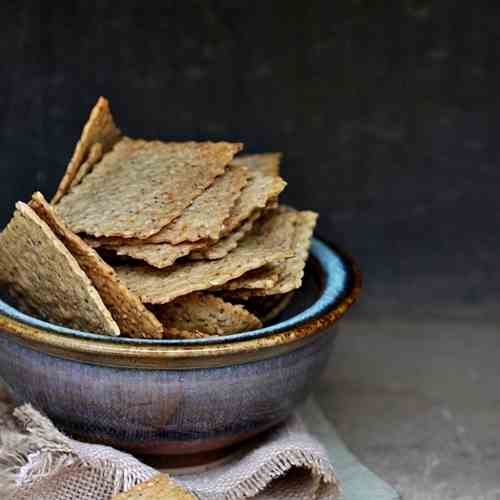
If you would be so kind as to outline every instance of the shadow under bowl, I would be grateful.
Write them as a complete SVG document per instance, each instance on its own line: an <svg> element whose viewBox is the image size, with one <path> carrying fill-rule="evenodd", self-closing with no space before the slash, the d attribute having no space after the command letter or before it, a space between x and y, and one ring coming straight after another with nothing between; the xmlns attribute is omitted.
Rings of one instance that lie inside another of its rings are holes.
<svg viewBox="0 0 500 500"><path fill-rule="evenodd" d="M27 401L46 414L65 433L84 441L102 443L143 455L185 455L222 449L251 438L285 420L310 393L329 357L335 336L337 321L357 298L361 285L361 277L353 262L332 246L314 238L302 288L296 292L286 310L270 325L257 330L229 336L187 340L163 340L115 338L74 330L48 323L27 315L0 300L0 375L17 405Z"/></svg>

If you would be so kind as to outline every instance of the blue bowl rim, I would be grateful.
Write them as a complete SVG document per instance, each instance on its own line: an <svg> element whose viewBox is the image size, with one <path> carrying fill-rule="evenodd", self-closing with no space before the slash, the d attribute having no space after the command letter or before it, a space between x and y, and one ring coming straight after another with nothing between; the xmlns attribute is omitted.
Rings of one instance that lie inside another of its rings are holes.
<svg viewBox="0 0 500 500"><path fill-rule="evenodd" d="M274 324L258 329L235 334L198 339L142 339L123 337L114 337L82 331L50 323L21 312L0 299L0 314L4 315L13 320L38 329L57 334L62 334L75 338L109 343L150 346L197 346L221 344L253 340L285 332L321 317L338 306L351 295L355 286L360 286L360 273L352 259L342 252L334 245L314 236L312 240L310 253L321 269L322 290L319 296L308 308L292 317Z"/></svg>

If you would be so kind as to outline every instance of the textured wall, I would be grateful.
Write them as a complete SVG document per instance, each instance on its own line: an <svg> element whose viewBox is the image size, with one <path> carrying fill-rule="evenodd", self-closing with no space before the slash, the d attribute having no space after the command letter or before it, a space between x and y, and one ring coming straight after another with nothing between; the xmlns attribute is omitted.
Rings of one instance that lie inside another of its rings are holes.
<svg viewBox="0 0 500 500"><path fill-rule="evenodd" d="M419 312L430 300L453 305L483 303L495 299L500 289L499 233L498 229L500 170L498 163L498 111L500 19L496 12L480 8L478 2L464 10L453 6L466 2L289 2L158 2L49 2L4 2L0 8L0 224L6 223L16 199L24 199L37 187L50 196L69 158L80 128L98 95L109 97L119 125L130 135L169 139L243 139L250 151L279 150L285 153L284 174L290 182L285 201L321 211L320 231L352 252L366 272L367 290L363 310L374 314L386 307Z"/></svg>

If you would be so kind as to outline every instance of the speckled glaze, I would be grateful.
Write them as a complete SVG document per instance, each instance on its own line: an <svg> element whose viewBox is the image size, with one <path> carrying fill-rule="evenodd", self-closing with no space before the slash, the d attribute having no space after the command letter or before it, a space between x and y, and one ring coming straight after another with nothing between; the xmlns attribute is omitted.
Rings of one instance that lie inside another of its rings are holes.
<svg viewBox="0 0 500 500"><path fill-rule="evenodd" d="M171 455L206 452L226 447L252 437L284 420L307 396L329 357L335 335L334 324L355 300L360 289L360 276L350 260L317 239L312 244L312 264L307 267L317 286L311 286L312 297L305 307L290 317L262 329L229 337L192 341L119 339L81 332L49 324L23 314L0 301L0 375L18 403L28 401L44 412L66 433L87 441L106 443L138 453Z"/></svg>

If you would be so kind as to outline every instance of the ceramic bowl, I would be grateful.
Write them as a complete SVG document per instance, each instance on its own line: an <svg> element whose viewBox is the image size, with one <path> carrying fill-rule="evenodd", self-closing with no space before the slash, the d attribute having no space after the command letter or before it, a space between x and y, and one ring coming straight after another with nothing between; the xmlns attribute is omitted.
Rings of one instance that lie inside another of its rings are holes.
<svg viewBox="0 0 500 500"><path fill-rule="evenodd" d="M283 421L307 396L317 381L329 357L336 332L337 321L348 309L359 293L361 278L352 261L330 245L314 238L303 286L295 295L284 313L271 324L261 329L229 336L187 340L161 340L114 338L73 330L45 322L20 312L6 302L0 300L0 375L17 404L29 402L49 416L58 427L68 434L82 440L107 444L139 454L183 455L221 449L245 440Z"/></svg>

